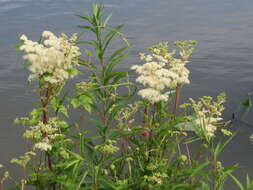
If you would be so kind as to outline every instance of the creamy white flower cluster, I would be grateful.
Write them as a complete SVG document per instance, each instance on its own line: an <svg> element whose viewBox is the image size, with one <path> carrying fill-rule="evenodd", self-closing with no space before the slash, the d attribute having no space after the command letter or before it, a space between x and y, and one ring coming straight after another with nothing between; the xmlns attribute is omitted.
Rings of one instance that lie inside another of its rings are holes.
<svg viewBox="0 0 253 190"><path fill-rule="evenodd" d="M163 93L163 90L166 88L172 89L176 87L181 85L190 83L189 78L189 70L184 66L189 62L186 58L190 58L189 57L193 50L187 51L183 49L180 53L180 55L185 57L175 58L176 50L170 51L169 52L168 43L161 43L157 45L150 48L151 53L146 55L147 54L140 54L140 59L146 63L142 65L135 65L130 68L134 70L140 75L136 80L139 83L143 84L146 88L139 91L138 94L143 98L147 100L153 104L160 101L168 101L168 93Z"/></svg>
<svg viewBox="0 0 253 190"><path fill-rule="evenodd" d="M63 34L59 37L55 36L52 32L48 31L44 31L41 36L42 39L40 43L29 40L24 34L20 38L23 42L19 49L25 52L25 54L23 57L29 64L28 69L31 73L28 79L29 81L43 77L46 82L53 84L63 82L63 81L72 77L77 74L76 70L73 66L79 60L77 59L81 54L79 48L75 44L78 35L74 34L69 40L67 35Z"/></svg>
<svg viewBox="0 0 253 190"><path fill-rule="evenodd" d="M141 76L137 77L136 81L142 84L148 88L141 89L138 93L141 97L147 100L151 103L153 104L162 100L167 102L168 97L167 93L166 95L161 92L167 87L171 87L170 86L172 82L173 78L175 78L175 74L169 70L165 68L165 60L163 60L163 57L158 56L156 57L157 54L151 55L140 54L140 58L146 62L144 65L135 65L130 68L134 70Z"/></svg>
<svg viewBox="0 0 253 190"><path fill-rule="evenodd" d="M60 133L60 129L64 126L66 126L66 122L62 121L61 121L57 118L51 118L48 123L49 124L44 124L44 123L40 121L38 124L34 126L30 126L28 130L26 130L24 134L24 138L33 140L35 143L33 148L36 149L43 151L49 151L51 150L53 145L53 141L58 137L64 137L64 135Z"/></svg>
<svg viewBox="0 0 253 190"><path fill-rule="evenodd" d="M196 100L190 99L191 103L187 103L180 106L184 108L191 107L194 111L195 115L191 118L193 118L191 122L193 125L193 129L197 134L206 138L209 139L215 136L215 133L217 129L219 122L223 120L222 115L223 109L224 111L224 107L223 105L225 101L225 94L223 93L217 96L217 102L214 102L212 97L208 96L201 97L199 101L198 102L194 101ZM225 135L231 135L232 133L228 130L222 127L221 132ZM189 127L189 121L184 124L188 124L188 129Z"/></svg>
<svg viewBox="0 0 253 190"><path fill-rule="evenodd" d="M219 117L216 118L212 117L208 117L208 119L205 115L205 112L201 112L201 116L199 115L197 119L193 121L196 126L200 127L203 132L205 132L205 133L207 137L213 137L217 128L215 124L216 124L220 121L224 119Z"/></svg>

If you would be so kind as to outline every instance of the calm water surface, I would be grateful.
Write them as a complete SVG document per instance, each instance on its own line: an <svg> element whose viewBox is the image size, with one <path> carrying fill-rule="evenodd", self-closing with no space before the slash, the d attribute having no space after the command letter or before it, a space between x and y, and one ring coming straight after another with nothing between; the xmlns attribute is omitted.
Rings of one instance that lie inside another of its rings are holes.
<svg viewBox="0 0 253 190"><path fill-rule="evenodd" d="M156 42L194 39L199 42L190 64L191 76L191 84L184 87L184 99L206 95L216 95L221 92L226 92L228 96L228 104L225 116L228 120L240 101L246 97L248 92L253 91L253 10L253 0L190 0L127 0L123 1L115 0L103 0L107 11L113 13L112 24L125 24L124 31L131 40L133 44L132 50L134 55L121 65L123 69L139 62L137 54ZM25 143L21 137L23 128L13 125L13 119L24 115L31 110L36 99L26 81L27 74L24 70L20 53L15 50L20 34L25 34L35 40L44 29L58 33L62 32L71 33L80 31L77 27L82 21L75 17L74 14L83 14L88 11L93 0L42 0L38 1L32 0L0 0L0 104L1 108L0 117L0 163L7 163L9 159L22 154ZM253 148L248 139L253 130L239 123L236 127L240 130L239 134L229 146L223 157L227 164L238 163L245 167L238 172L238 176L248 173L253 177ZM253 121L249 115L246 119L247 123Z"/></svg>

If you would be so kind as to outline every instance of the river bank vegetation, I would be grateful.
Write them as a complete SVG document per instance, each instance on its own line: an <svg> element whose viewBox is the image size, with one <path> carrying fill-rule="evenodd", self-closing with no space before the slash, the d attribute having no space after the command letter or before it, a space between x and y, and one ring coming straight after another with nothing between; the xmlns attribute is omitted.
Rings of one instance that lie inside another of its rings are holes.
<svg viewBox="0 0 253 190"><path fill-rule="evenodd" d="M30 149L18 158L14 158L10 162L19 166L23 171L23 176L15 180L5 167L1 165L2 176L0 183L3 190L5 182L10 181L13 186L7 189L25 190L31 187L38 190L48 189L53 190L184 190L221 190L226 189L227 179L232 179L235 185L242 190L253 190L253 183L248 176L245 183L241 183L233 174L239 165L225 166L220 159L220 155L226 146L235 136L230 122L224 121L222 117L226 96L223 92L215 98L208 96L202 97L198 100L189 99L185 104L180 102L181 87L190 83L188 65L197 42L192 40L184 41L177 41L173 43L162 42L149 47L140 54L139 64L133 66L127 71L121 71L117 68L119 64L123 63L126 57L131 55L128 51L130 44L122 32L123 25L113 26L109 24L111 15L107 16L103 15L103 6L95 4L88 16L79 15L83 32L69 37L65 34L57 35L49 31L43 31L38 41L32 41L25 34L20 37L21 43L18 49L23 52L23 57L29 72L28 81L33 85L39 101L36 107L25 117L15 119L15 123L24 126L25 130L23 136L28 142ZM87 70L90 76L85 76L86 80L78 82L70 89L72 93L64 93L64 85L72 78L82 74L82 70ZM81 113L80 121L70 122L70 112L74 109ZM82 39L88 32L93 38L88 41ZM118 50L113 47L114 40L122 45ZM130 75L136 76L134 81L130 80Z"/></svg>

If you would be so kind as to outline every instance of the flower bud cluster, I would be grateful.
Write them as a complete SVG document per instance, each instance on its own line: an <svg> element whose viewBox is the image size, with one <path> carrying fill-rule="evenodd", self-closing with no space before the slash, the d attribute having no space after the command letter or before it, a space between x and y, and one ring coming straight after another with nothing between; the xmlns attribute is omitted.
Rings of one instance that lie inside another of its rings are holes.
<svg viewBox="0 0 253 190"><path fill-rule="evenodd" d="M101 152L101 153L110 154L117 152L119 149L118 147L114 145L116 142L117 141L112 140L108 140L103 144L99 145L98 144L95 148Z"/></svg>
<svg viewBox="0 0 253 190"><path fill-rule="evenodd" d="M144 178L145 180L150 183L153 183L161 185L163 182L163 181L169 176L165 173L155 172L157 173L152 173L154 174L149 176L145 175Z"/></svg>
<svg viewBox="0 0 253 190"><path fill-rule="evenodd" d="M20 157L19 159L15 158L14 158L9 162L14 163L15 163L23 167L26 167L28 163L31 159L31 157L37 155L33 152L27 152L23 155L25 156L20 156Z"/></svg>
<svg viewBox="0 0 253 190"><path fill-rule="evenodd" d="M127 106L120 109L115 117L115 120L117 120L119 124L118 123L119 128L123 130L124 131L131 131L131 129L130 127L134 122L135 121L134 116L138 110L139 108L139 104L137 103L133 103L135 104L130 104Z"/></svg>

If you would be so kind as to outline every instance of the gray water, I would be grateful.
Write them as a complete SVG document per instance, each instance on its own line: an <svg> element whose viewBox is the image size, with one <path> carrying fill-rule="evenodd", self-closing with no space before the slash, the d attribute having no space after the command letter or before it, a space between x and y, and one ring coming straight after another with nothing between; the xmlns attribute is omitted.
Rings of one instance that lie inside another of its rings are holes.
<svg viewBox="0 0 253 190"><path fill-rule="evenodd" d="M165 41L172 42L178 40L197 40L199 43L189 65L191 72L191 84L184 87L184 101L189 97L195 98L205 95L210 95L214 96L221 92L227 92L228 100L226 107L225 117L229 119L240 101L246 97L248 92L252 91L253 77L252 73L253 69L253 0L247 0L154 0L104 0L106 12L113 12L112 24L125 24L124 31L133 44L132 50L133 54L127 61L122 64L121 68L127 68L139 62L137 54L143 52L145 48L158 42ZM84 14L90 10L90 6L93 0L0 0L0 110L0 163L8 164L8 160L23 153L26 144L22 138L22 128L13 124L13 118L24 116L31 110L34 105L36 98L32 91L32 87L26 83L27 73L24 68L20 53L15 50L15 45L19 43L18 39L21 34L25 34L34 40L38 39L40 33L44 30L49 30L58 33L64 32L68 34L81 31L76 27L83 22L73 14ZM235 128L241 130L225 152L223 158L227 165L238 163L244 167L236 175L242 177L249 173L253 178L253 146L249 141L249 136L253 130L239 123ZM249 123L253 121L249 115L245 120ZM16 171L13 166L9 166L11 170ZM228 189L238 189L232 187Z"/></svg>

